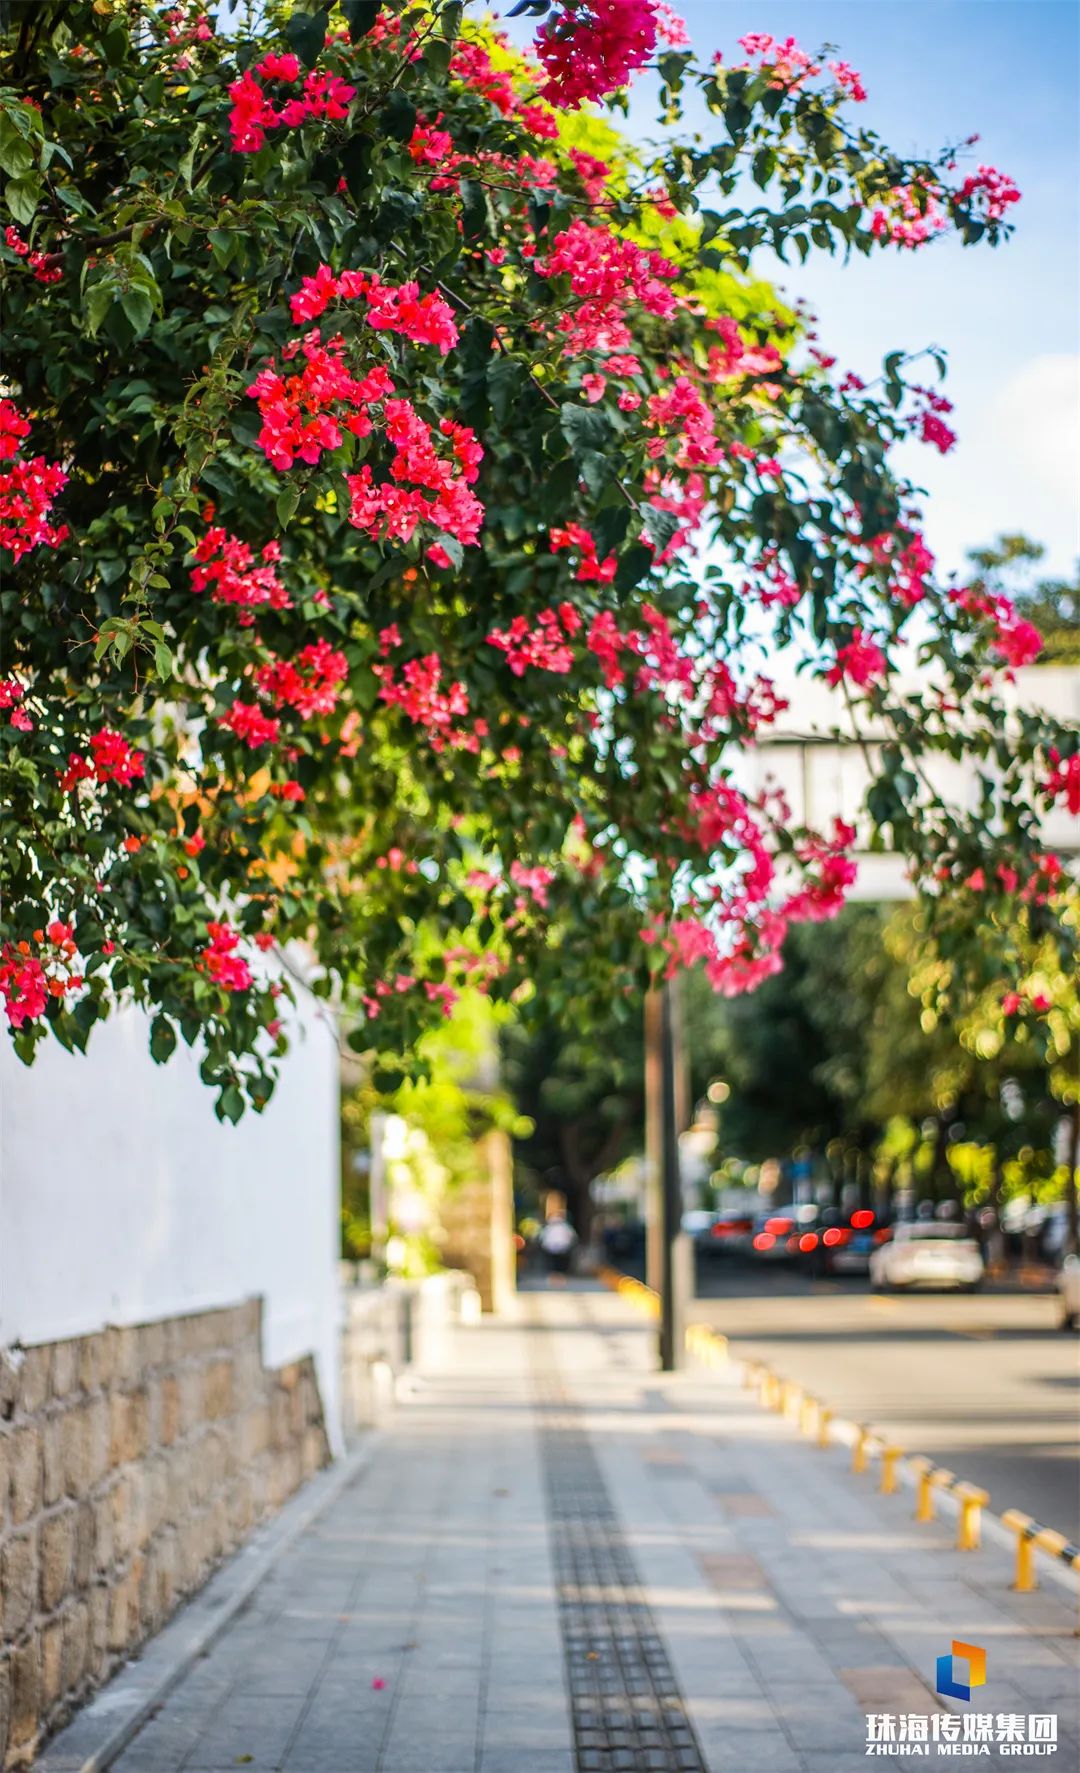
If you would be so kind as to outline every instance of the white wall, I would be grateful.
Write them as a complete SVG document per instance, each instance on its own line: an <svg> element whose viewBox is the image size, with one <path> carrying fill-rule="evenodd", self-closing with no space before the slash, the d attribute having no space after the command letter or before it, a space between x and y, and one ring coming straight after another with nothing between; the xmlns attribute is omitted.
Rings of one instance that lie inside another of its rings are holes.
<svg viewBox="0 0 1080 1773"><path fill-rule="evenodd" d="M31 1344L90 1332L106 1324L130 1324L264 1297L264 1361L271 1367L314 1352L332 1443L338 1443L338 1340L339 1154L338 1050L332 1020L317 1001L306 996L275 1094L263 1115L246 1113L236 1128L215 1120L212 1093L198 1080L198 1058L181 1043L167 1065L155 1066L148 1055L146 1020L139 1011L125 1010L94 1031L86 1056L70 1055L51 1040L42 1044L32 1069L23 1068L0 1031L0 1345Z"/></svg>

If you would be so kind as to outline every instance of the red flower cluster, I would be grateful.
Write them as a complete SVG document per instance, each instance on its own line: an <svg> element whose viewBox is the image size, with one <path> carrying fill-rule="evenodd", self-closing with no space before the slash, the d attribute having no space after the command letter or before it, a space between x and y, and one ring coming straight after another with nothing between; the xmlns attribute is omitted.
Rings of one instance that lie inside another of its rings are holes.
<svg viewBox="0 0 1080 1773"><path fill-rule="evenodd" d="M602 561L598 560L596 544L591 534L582 526L576 523L570 523L563 527L550 530L549 541L552 552L576 550L580 557L575 576L578 582L610 583L614 578L617 567L617 561L614 555L609 555Z"/></svg>
<svg viewBox="0 0 1080 1773"><path fill-rule="evenodd" d="M748 33L739 39L740 46L748 56L758 58L763 71L768 70L771 74L770 86L791 92L821 72L821 65L813 62L793 36L781 41L766 33ZM849 80L836 75L840 83L846 86ZM847 76L853 74L853 70L847 70Z"/></svg>
<svg viewBox="0 0 1080 1773"><path fill-rule="evenodd" d="M468 487L477 478L483 453L473 431L444 417L439 432L450 441L452 460L438 454L432 430L408 400L399 398L385 401L385 435L396 451L388 481L376 482L368 463L347 478L352 497L350 523L375 539L389 537L407 542L422 521L468 546L478 541L485 508ZM448 564L449 558L441 548L435 564Z"/></svg>
<svg viewBox="0 0 1080 1773"><path fill-rule="evenodd" d="M141 751L133 749L124 737L113 729L103 727L90 738L91 759L80 753L69 753L68 768L60 775L61 792L71 792L81 780L95 780L100 786L112 780L125 787L145 775L145 754Z"/></svg>
<svg viewBox="0 0 1080 1773"><path fill-rule="evenodd" d="M453 76L491 102L504 117L514 116L531 135L544 139L557 139L559 132L558 123L552 111L543 105L519 99L514 89L510 68L496 69L486 48L480 43L459 39L449 69ZM461 158L454 155L455 163Z"/></svg>
<svg viewBox="0 0 1080 1773"><path fill-rule="evenodd" d="M25 709L19 706L25 694L25 685L16 677L0 680L0 711L10 711L9 718L10 724L18 730L25 731L33 730L33 721Z"/></svg>
<svg viewBox="0 0 1080 1773"><path fill-rule="evenodd" d="M210 586L212 602L240 606L240 625L249 626L254 620L254 610L263 607L285 611L293 605L272 565L280 559L280 545L275 542L268 543L261 551L262 565L257 564L250 548L220 527L209 528L194 550L196 564L191 573L192 590L199 594Z"/></svg>
<svg viewBox="0 0 1080 1773"><path fill-rule="evenodd" d="M660 433L647 444L648 455L654 460L667 453L672 435L678 440L674 460L679 467L714 466L723 460L724 452L716 437L714 417L698 390L686 375L678 375L666 391L651 395L647 402L647 426Z"/></svg>
<svg viewBox="0 0 1080 1773"><path fill-rule="evenodd" d="M533 627L526 616L515 617L507 630L494 629L487 637L487 643L504 651L514 676L521 677L529 666L559 674L567 674L574 666L574 651L567 643L581 628L581 617L573 605L564 601L558 607L541 610L537 618L537 625Z"/></svg>
<svg viewBox="0 0 1080 1773"><path fill-rule="evenodd" d="M988 220L999 220L1003 218L1009 206L1019 201L1021 197L1019 189L1011 178L989 165L980 165L976 173L968 175L957 194L958 200L969 203L974 198L981 198L981 206Z"/></svg>
<svg viewBox="0 0 1080 1773"><path fill-rule="evenodd" d="M49 520L52 503L67 482L68 475L59 465L48 463L41 455L28 460L18 459L23 441L31 431L30 423L9 400L0 399L0 464L11 464L0 468L0 546L7 548L17 560L37 546L56 548L68 537L67 525L54 526Z"/></svg>
<svg viewBox="0 0 1080 1773"><path fill-rule="evenodd" d="M867 687L873 680L886 676L888 669L888 662L882 649L860 629L856 628L853 632L851 641L837 649L836 661L825 674L826 681L834 686L846 679L860 687Z"/></svg>
<svg viewBox="0 0 1080 1773"><path fill-rule="evenodd" d="M232 108L229 123L233 152L254 153L266 146L267 131L283 127L296 127L308 120L342 121L347 117L349 105L357 90L334 74L312 71L305 76L301 95L289 97L277 110L267 95L266 85L276 82L284 86L294 86L300 77L300 66L295 54L269 54L229 87Z"/></svg>
<svg viewBox="0 0 1080 1773"><path fill-rule="evenodd" d="M957 443L957 434L944 421L943 415L951 413L953 409L952 401L932 390L913 386L909 391L916 397L917 407L911 422L911 428L918 431L922 441L933 445L943 454L948 453Z"/></svg>
<svg viewBox="0 0 1080 1773"><path fill-rule="evenodd" d="M598 99L626 84L630 76L648 61L657 40L657 18L652 0L561 0L561 12L542 26L534 45L547 77L540 93L549 101L565 108L575 108L585 101Z"/></svg>
<svg viewBox="0 0 1080 1773"><path fill-rule="evenodd" d="M241 937L228 923L211 921L207 923L208 943L201 951L196 965L225 991L236 992L247 990L253 982L253 975L247 962L235 952Z"/></svg>
<svg viewBox="0 0 1080 1773"><path fill-rule="evenodd" d="M29 942L5 943L0 950L0 991L10 1027L17 1031L28 1021L38 1020L45 1012L50 997L59 998L83 985L84 978L70 970L77 951L71 925L54 918L45 929L34 930L34 940L37 945L48 949L44 963L33 952ZM46 971L46 966L66 968L64 973Z"/></svg>
<svg viewBox="0 0 1080 1773"><path fill-rule="evenodd" d="M4 236L7 247L19 257L26 260L37 281L47 285L62 280L62 271L58 266L50 263L49 255L37 250L32 251L15 225L7 225Z"/></svg>
<svg viewBox="0 0 1080 1773"><path fill-rule="evenodd" d="M340 447L343 437L342 426L359 436L369 435L373 426L366 409L392 391L394 384L386 369L378 365L362 378L354 377L343 361L344 341L339 338L324 346L316 329L297 345L284 349L286 358L302 353L306 366L296 374L280 373L271 367L263 368L246 392L257 401L263 424L256 441L277 471L288 470L297 459L316 466L324 452ZM352 409L340 424L337 409L342 406Z"/></svg>
<svg viewBox="0 0 1080 1773"><path fill-rule="evenodd" d="M325 639L304 646L294 662L277 659L261 667L255 675L259 690L270 698L277 708L292 707L305 717L333 713L343 684L348 677L348 663L344 654L333 649Z"/></svg>
<svg viewBox="0 0 1080 1773"><path fill-rule="evenodd" d="M678 266L657 251L639 247L602 224L591 224L577 217L568 228L556 234L546 258L534 260L534 270L544 278L567 274L578 307L561 315L558 328L567 335L566 350L569 355L592 349L624 350L633 343L624 315L629 304L634 301L656 316L669 319L676 309L676 297L668 285L679 273Z"/></svg>
<svg viewBox="0 0 1080 1773"><path fill-rule="evenodd" d="M871 218L871 232L875 239L914 250L948 227L948 216L938 194L925 185L916 183L892 188L885 205L874 208Z"/></svg>
<svg viewBox="0 0 1080 1773"><path fill-rule="evenodd" d="M404 663L398 677L391 663L373 665L372 670L380 680L379 700L400 708L410 720L425 728L434 749L441 749L448 743L456 748L477 752L480 739L487 731L486 722L475 722L471 733L454 725L456 721L469 715L469 701L465 684L455 680L445 690L441 687L442 665L436 653Z"/></svg>
<svg viewBox="0 0 1080 1773"><path fill-rule="evenodd" d="M1019 615L1010 599L1004 595L982 592L971 587L950 591L950 600L969 613L986 620L992 629L991 648L1012 668L1018 668L1033 662L1042 649L1042 636L1032 623Z"/></svg>
<svg viewBox="0 0 1080 1773"><path fill-rule="evenodd" d="M219 723L252 749L277 742L280 737L280 723L277 719L266 716L258 705L235 699Z"/></svg>
<svg viewBox="0 0 1080 1773"><path fill-rule="evenodd" d="M1063 758L1057 749L1051 749L1048 754L1050 769L1043 786L1044 791L1051 800L1063 798L1070 813L1074 815L1080 815L1080 751Z"/></svg>
<svg viewBox="0 0 1080 1773"><path fill-rule="evenodd" d="M324 262L313 277L304 277L299 291L290 298L292 318L296 325L320 317L332 300L364 300L367 304L366 322L375 330L396 332L414 343L435 345L444 357L458 341L459 333L451 306L434 291L421 296L415 280L398 285L383 282L377 275L347 270L337 277Z"/></svg>

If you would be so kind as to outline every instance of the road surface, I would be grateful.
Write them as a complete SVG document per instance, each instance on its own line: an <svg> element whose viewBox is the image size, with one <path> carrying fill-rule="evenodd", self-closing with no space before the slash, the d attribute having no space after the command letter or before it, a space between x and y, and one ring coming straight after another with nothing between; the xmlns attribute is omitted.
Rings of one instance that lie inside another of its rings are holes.
<svg viewBox="0 0 1080 1773"><path fill-rule="evenodd" d="M874 1295L860 1278L814 1282L785 1267L766 1268L715 1256L699 1262L695 1318L708 1322L731 1338L735 1351L765 1359L777 1372L803 1386L844 1417L888 1430L907 1451L922 1453L989 1490L995 1513L1014 1506L1079 1541L1080 1529L1080 1337L1060 1331L1058 1302L1053 1295L991 1291L975 1294Z"/></svg>

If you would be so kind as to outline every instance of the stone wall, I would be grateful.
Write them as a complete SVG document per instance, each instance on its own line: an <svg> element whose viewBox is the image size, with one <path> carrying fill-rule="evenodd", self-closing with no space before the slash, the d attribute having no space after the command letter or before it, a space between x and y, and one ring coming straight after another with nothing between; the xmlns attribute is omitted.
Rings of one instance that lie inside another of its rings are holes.
<svg viewBox="0 0 1080 1773"><path fill-rule="evenodd" d="M213 1567L329 1457L318 1386L311 1357L273 1371L262 1367L260 1300L0 1354L0 1768L29 1766L39 1743L208 1577Z"/></svg>
<svg viewBox="0 0 1080 1773"><path fill-rule="evenodd" d="M463 1270L472 1276L486 1312L505 1310L516 1288L513 1209L512 1161L508 1135L493 1128L474 1146L472 1175L448 1189L438 1208L444 1239L440 1254L448 1268Z"/></svg>

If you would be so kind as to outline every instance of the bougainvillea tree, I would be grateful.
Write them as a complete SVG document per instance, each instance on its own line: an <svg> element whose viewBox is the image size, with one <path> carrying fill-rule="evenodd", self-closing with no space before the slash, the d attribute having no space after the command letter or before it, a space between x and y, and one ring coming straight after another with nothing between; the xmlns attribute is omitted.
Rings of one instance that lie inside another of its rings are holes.
<svg viewBox="0 0 1080 1773"><path fill-rule="evenodd" d="M752 269L754 251L911 252L948 231L994 245L1007 233L1016 187L957 148L925 162L897 157L864 125L861 78L847 63L758 35L699 63L675 14L654 0L535 3L535 54L518 54L468 6L346 0L334 7L269 4L221 18L139 0L12 0L6 15L0 117L6 346L0 420L0 555L4 570L0 733L7 793L0 986L17 1050L27 1059L46 1032L79 1049L117 1000L148 1006L154 1057L198 1041L223 1115L266 1100L284 1043L281 972L264 955L302 942L319 988L356 1006L356 1045L400 1062L465 981L505 998L626 1006L649 974L700 964L720 992L744 991L775 969L786 928L836 911L854 874L852 829L796 830L776 796L751 804L738 785L739 756L778 711L768 660L785 646L896 734L875 756L868 820L933 894L965 881L1051 922L1058 867L1039 846L1039 808L1075 793L1077 739L1034 716L1003 722L997 680L1038 652L1038 636L1001 597L943 582L923 537L914 489L889 465L891 447L914 431L939 450L954 441L933 368L890 358L872 387L837 368ZM981 804L948 808L927 785L924 758L934 748L986 758ZM649 67L663 126L658 147L633 147L609 122L625 81ZM916 698L894 690L895 668L918 664L930 689ZM688 97L707 131L680 123Z"/></svg>

